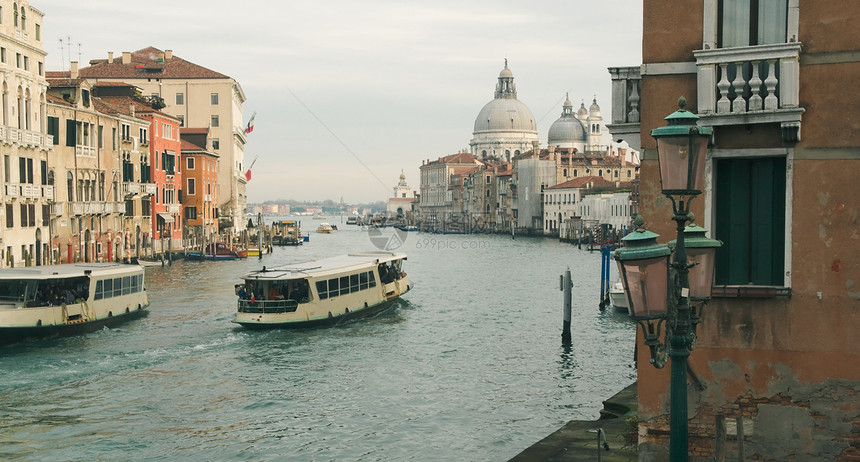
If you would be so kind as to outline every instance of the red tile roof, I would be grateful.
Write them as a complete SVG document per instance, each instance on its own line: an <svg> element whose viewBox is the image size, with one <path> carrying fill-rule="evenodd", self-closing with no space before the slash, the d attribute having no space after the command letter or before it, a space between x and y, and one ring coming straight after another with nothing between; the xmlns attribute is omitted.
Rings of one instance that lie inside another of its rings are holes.
<svg viewBox="0 0 860 462"><path fill-rule="evenodd" d="M135 79L149 78L172 79L229 79L230 77L182 59L175 55L169 58L164 58L162 63L158 61L159 56L163 56L163 51L150 46L146 48L132 52L130 63L124 65L122 56L113 59L113 63L108 63L107 59L94 60L90 61L91 66L80 69L79 72L82 77L95 78L109 78L114 79L118 78Z"/></svg>
<svg viewBox="0 0 860 462"><path fill-rule="evenodd" d="M204 148L184 139L180 139L181 143L180 147L181 151L205 151L205 148Z"/></svg>
<svg viewBox="0 0 860 462"><path fill-rule="evenodd" d="M614 187L615 183L609 181L597 176L587 176L583 177L575 178L559 184L545 188L546 189L584 188L593 188Z"/></svg>

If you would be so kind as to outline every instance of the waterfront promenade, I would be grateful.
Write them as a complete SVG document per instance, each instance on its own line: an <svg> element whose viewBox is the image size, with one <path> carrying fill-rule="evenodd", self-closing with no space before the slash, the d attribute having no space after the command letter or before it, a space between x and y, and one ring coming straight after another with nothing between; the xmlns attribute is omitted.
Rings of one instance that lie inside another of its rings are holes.
<svg viewBox="0 0 860 462"><path fill-rule="evenodd" d="M637 417L637 382L630 385L604 402L600 420L588 421L572 420L559 429L512 458L510 462L537 462L594 461L599 460L608 462L637 461L638 455L635 440L628 442L627 437L630 429L626 420ZM598 441L598 429L602 429L606 437L607 451L604 447L602 438ZM635 427L631 430L636 431Z"/></svg>

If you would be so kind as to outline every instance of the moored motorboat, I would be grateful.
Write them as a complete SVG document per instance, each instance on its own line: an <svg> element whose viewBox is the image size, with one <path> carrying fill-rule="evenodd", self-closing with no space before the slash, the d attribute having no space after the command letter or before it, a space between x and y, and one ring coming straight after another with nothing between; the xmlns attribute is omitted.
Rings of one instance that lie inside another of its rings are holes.
<svg viewBox="0 0 860 462"><path fill-rule="evenodd" d="M242 277L244 283L236 285L236 292L239 297L237 314L234 322L249 328L274 328L307 327L336 324L351 319L375 315L391 307L396 300L411 289L412 285L406 273L402 271L402 262L407 259L407 255L388 252L365 252L334 257L256 271Z"/></svg>
<svg viewBox="0 0 860 462"><path fill-rule="evenodd" d="M189 251L185 253L186 259L193 260L234 260L247 257L247 254L245 250L240 251L234 246L229 246L224 242L219 242L206 245L203 251Z"/></svg>
<svg viewBox="0 0 860 462"><path fill-rule="evenodd" d="M272 238L272 242L274 245L289 246L295 246L302 245L304 239L302 238L300 226L299 222L295 220L284 220L275 222L271 225L276 234Z"/></svg>
<svg viewBox="0 0 860 462"><path fill-rule="evenodd" d="M111 263L75 263L69 264L0 269L0 344L11 343L25 338L72 334L90 331L129 319L141 313L150 304L144 286L144 268L138 265Z"/></svg>
<svg viewBox="0 0 860 462"><path fill-rule="evenodd" d="M628 302L626 294L623 285L621 281L618 281L609 287L609 297L611 302L613 306L616 310L626 312L628 309Z"/></svg>

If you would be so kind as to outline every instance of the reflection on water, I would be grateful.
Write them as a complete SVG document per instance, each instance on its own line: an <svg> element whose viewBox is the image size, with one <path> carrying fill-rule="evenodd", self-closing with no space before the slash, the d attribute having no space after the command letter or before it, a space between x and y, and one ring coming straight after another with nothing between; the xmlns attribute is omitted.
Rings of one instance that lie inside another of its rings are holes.
<svg viewBox="0 0 860 462"><path fill-rule="evenodd" d="M288 331L248 331L231 323L235 309L234 284L250 270L375 248L366 234L355 227L337 223L340 230L330 235L312 233L310 242L301 247L276 247L273 255L233 262L174 262L173 266L148 268L145 276L151 302L150 315L117 327L78 337L48 339L0 348L0 393L5 397L0 411L0 459L103 460L185 459L202 460L495 460L509 458L570 420L597 418L600 402L636 379L632 365L634 324L623 314L597 310L600 256L550 240L496 236L439 236L409 233L398 250L410 255L404 267L417 286L391 309L377 317L331 328ZM573 346L561 347L562 296L557 277L569 266L573 271Z"/></svg>

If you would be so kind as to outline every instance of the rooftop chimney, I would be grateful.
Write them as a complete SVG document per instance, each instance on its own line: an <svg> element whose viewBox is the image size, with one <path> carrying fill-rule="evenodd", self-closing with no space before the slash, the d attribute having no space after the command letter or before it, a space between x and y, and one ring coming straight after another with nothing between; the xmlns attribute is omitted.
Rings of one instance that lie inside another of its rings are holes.
<svg viewBox="0 0 860 462"><path fill-rule="evenodd" d="M113 52L108 52L108 63L111 64L113 63Z"/></svg>
<svg viewBox="0 0 860 462"><path fill-rule="evenodd" d="M130 64L131 62L131 53L129 52L123 52L122 55L122 64Z"/></svg>
<svg viewBox="0 0 860 462"><path fill-rule="evenodd" d="M135 105L132 101L129 105L130 105L130 112L132 117L135 117Z"/></svg>
<svg viewBox="0 0 860 462"><path fill-rule="evenodd" d="M78 77L78 62L76 61L71 61L70 64L70 78L73 79L77 79Z"/></svg>
<svg viewBox="0 0 860 462"><path fill-rule="evenodd" d="M173 53L172 55L172 50L165 50L165 60L169 60L172 59Z"/></svg>

